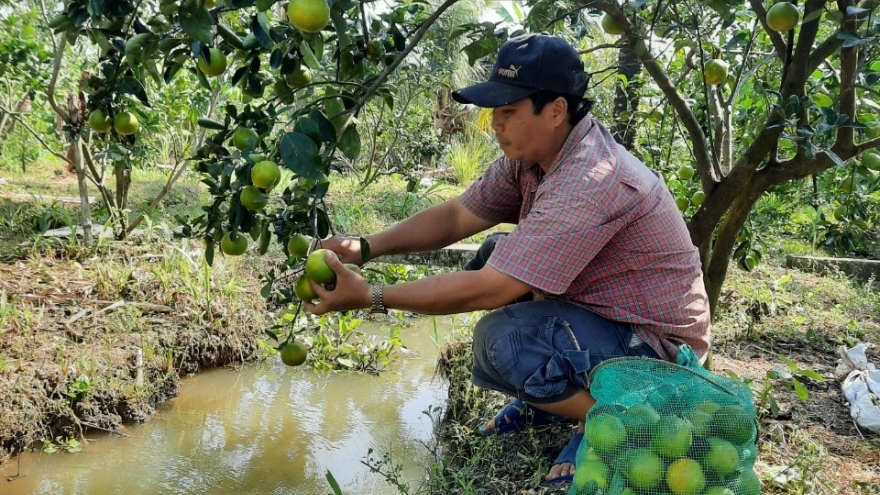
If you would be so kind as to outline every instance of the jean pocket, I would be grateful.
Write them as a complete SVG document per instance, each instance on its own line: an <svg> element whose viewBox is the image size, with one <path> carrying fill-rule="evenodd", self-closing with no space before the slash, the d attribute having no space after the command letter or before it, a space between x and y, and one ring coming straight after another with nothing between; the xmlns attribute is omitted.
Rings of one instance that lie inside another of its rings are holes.
<svg viewBox="0 0 880 495"><path fill-rule="evenodd" d="M580 388L586 389L588 385L587 373L591 367L591 359L589 350L576 350L572 349L556 353L544 364L527 377L524 383L524 391L531 396L542 398L552 397L563 393L570 385Z"/></svg>

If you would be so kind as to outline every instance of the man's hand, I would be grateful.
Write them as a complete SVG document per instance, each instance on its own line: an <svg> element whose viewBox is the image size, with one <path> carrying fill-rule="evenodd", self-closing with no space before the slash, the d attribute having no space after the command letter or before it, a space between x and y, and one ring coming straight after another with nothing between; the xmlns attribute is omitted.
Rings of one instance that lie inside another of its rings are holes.
<svg viewBox="0 0 880 495"><path fill-rule="evenodd" d="M369 308L372 302L371 286L359 274L346 268L337 256L329 252L325 254L326 262L336 275L336 280L331 290L322 285L310 281L314 291L320 302L316 304L308 301L303 302L308 311L316 315L321 315L333 311L340 311ZM325 241L324 248L331 249ZM359 241L355 238L354 242L359 245ZM356 255L360 256L359 249Z"/></svg>
<svg viewBox="0 0 880 495"><path fill-rule="evenodd" d="M353 263L361 266L366 260L363 259L361 251L360 238L356 237L333 236L321 241L321 247L328 249L336 253L342 263Z"/></svg>

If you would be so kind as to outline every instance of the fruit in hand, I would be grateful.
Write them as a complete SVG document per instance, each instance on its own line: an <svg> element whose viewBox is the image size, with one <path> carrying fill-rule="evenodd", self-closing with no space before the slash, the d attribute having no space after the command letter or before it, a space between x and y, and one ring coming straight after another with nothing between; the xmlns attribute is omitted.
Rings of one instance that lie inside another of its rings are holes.
<svg viewBox="0 0 880 495"><path fill-rule="evenodd" d="M310 280L306 274L302 274L296 281L294 287L294 292L297 298L303 301L311 301L317 298L317 296L313 288L310 283Z"/></svg>
<svg viewBox="0 0 880 495"><path fill-rule="evenodd" d="M322 284L327 284L335 282L336 276L334 271L328 264L325 258L325 253L332 252L326 249L317 249L308 256L305 266L306 273L314 282Z"/></svg>
<svg viewBox="0 0 880 495"><path fill-rule="evenodd" d="M330 17L330 11L329 6L326 0L292 0L288 6L287 12L290 23L297 29L303 32L308 33L318 32L328 24Z"/></svg>

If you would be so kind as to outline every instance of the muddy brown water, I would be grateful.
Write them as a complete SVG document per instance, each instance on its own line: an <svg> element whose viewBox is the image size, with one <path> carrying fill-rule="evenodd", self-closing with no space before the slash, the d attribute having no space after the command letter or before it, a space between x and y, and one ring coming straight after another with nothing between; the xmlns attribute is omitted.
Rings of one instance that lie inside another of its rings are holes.
<svg viewBox="0 0 880 495"><path fill-rule="evenodd" d="M184 380L178 397L161 405L147 423L127 426L123 436L91 433L79 454L28 452L0 467L0 494L92 495L146 493L155 494L279 494L325 495L333 492L325 476L329 470L346 494L398 494L397 490L363 464L372 448L375 460L389 453L392 467L400 465L411 486L418 486L430 458L429 446L433 436L433 422L423 411L443 407L447 396L447 384L434 372L438 353L433 334L434 320L423 317L401 333L409 352L381 376L350 373L321 373L301 368L286 368L278 359L234 369L212 370ZM383 335L377 325L364 323L365 332ZM437 319L438 328L449 328L445 321Z"/></svg>

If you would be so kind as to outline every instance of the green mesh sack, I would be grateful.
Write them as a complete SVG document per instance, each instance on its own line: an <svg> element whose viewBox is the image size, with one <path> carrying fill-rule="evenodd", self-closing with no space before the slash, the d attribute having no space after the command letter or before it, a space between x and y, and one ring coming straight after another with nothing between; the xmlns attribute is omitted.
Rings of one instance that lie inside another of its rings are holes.
<svg viewBox="0 0 880 495"><path fill-rule="evenodd" d="M576 469L568 495L756 495L761 493L761 484L753 469L756 456L756 418L751 391L744 383L704 370L691 348L684 345L679 351L679 364L648 358L625 358L608 360L597 366L590 374L590 391L597 402L587 415L585 435L576 455Z"/></svg>

